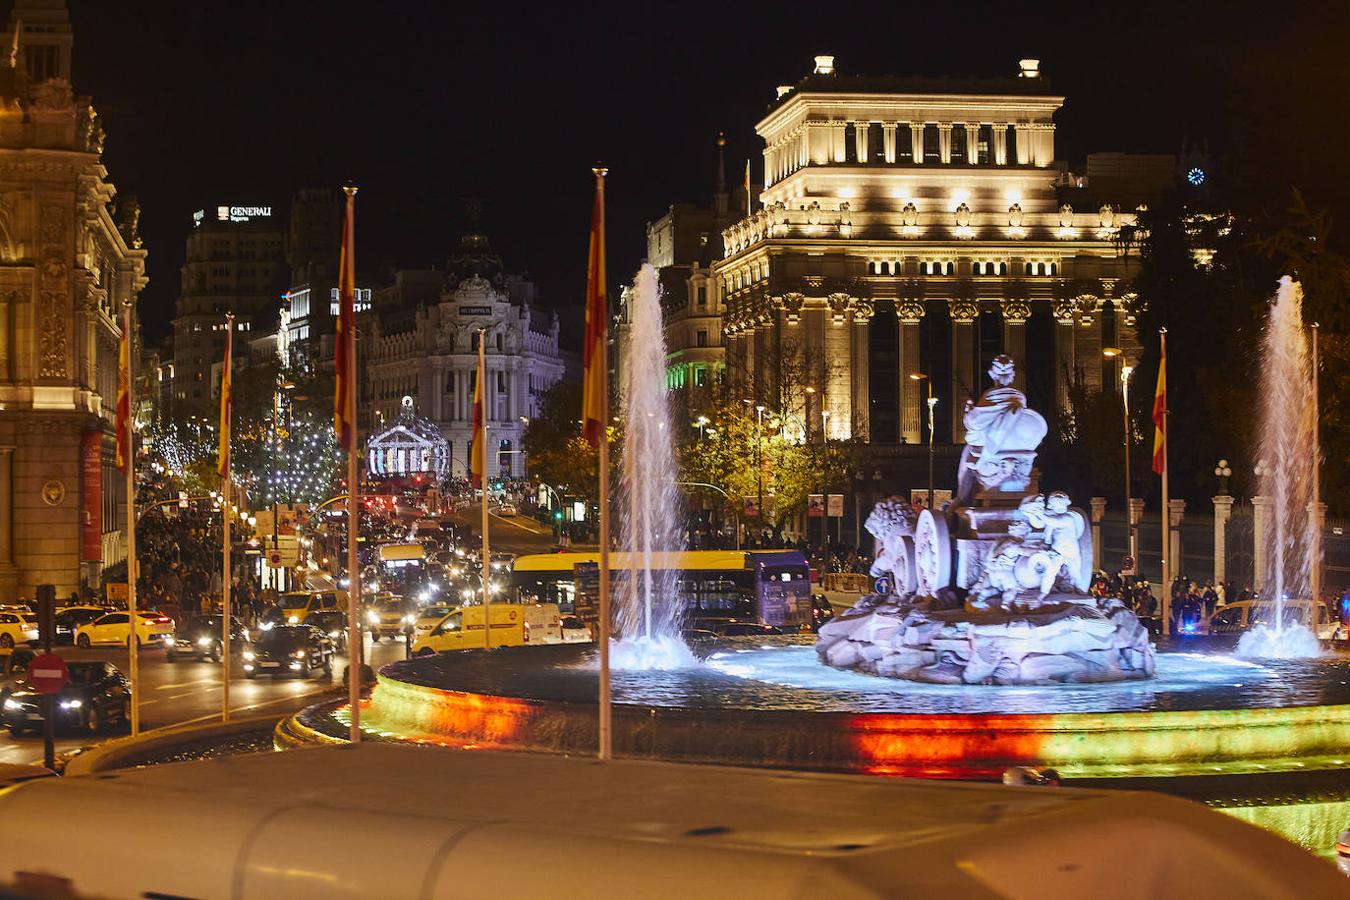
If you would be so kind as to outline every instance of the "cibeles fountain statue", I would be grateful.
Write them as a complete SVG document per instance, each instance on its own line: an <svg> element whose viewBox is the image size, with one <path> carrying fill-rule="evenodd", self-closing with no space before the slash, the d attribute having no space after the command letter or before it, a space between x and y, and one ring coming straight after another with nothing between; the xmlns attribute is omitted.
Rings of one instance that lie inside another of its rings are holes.
<svg viewBox="0 0 1350 900"><path fill-rule="evenodd" d="M1036 684L1058 682L1100 682L1153 677L1154 651L1147 631L1117 599L1098 600L1089 594L1093 553L1087 518L1063 492L1039 493L1035 454L1048 429L1043 417L1027 407L1025 395L1013 385L1016 370L1012 358L999 356L988 371L994 385L965 410L966 445L960 459L955 500L938 510L918 510L897 496L877 503L865 524L878 546L871 572L879 589L821 628L815 649L824 664L885 676L937 683Z"/></svg>

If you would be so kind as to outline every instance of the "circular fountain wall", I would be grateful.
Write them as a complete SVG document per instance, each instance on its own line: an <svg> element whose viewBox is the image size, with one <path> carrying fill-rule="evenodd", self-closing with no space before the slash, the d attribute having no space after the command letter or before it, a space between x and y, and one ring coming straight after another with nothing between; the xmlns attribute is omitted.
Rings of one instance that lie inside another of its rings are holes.
<svg viewBox="0 0 1350 900"><path fill-rule="evenodd" d="M894 681L820 666L810 645L755 642L737 647L728 641L711 652L701 666L673 671L617 672L613 678L616 755L741 765L968 778L995 777L1010 765L1049 765L1077 778L1261 772L1340 767L1350 745L1350 659L1255 662L1188 653L1159 653L1155 680L1054 686L928 685ZM598 684L594 647L560 646L464 652L386 665L362 721L372 733L394 739L583 754L596 750ZM329 712L313 711L310 726L323 730ZM336 720L327 724L335 734L344 730Z"/></svg>

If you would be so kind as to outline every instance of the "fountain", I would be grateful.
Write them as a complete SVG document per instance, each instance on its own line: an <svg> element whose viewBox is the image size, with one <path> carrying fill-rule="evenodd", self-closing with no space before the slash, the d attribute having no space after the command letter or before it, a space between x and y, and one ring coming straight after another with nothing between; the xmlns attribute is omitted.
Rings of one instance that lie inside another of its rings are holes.
<svg viewBox="0 0 1350 900"><path fill-rule="evenodd" d="M995 385L965 412L966 445L959 464L956 501L940 510L915 511L900 497L876 505L866 524L881 548L871 574L889 577L891 592L870 595L821 628L816 647L821 662L839 668L854 668L876 675L947 684L1023 684L1103 682L1153 677L1155 664L1153 646L1135 614L1114 598L1099 602L1088 593L1093 553L1087 518L1062 491L1045 496L1037 492L1036 449L1048 430L1043 417L1026 407L1026 396L1014 386L1015 362L999 355L988 372Z"/></svg>
<svg viewBox="0 0 1350 900"><path fill-rule="evenodd" d="M1321 647L1314 633L1299 621L1286 621L1285 602L1291 597L1308 597L1314 549L1319 546L1318 524L1314 514L1316 470L1320 460L1313 373L1302 314L1302 287L1287 276L1281 277L1263 337L1259 451L1263 464L1258 472L1260 495L1267 499L1270 521L1263 534L1263 556L1267 563L1264 584L1258 586L1265 601L1273 605L1273 622L1259 624L1240 638L1236 651L1239 656L1257 658L1300 658L1320 655Z"/></svg>
<svg viewBox="0 0 1350 900"><path fill-rule="evenodd" d="M676 593L677 572L653 567L655 553L684 549L678 486L678 471L673 448L666 384L666 356L658 276L653 266L644 263L636 277L629 306L630 334L623 366L625 426L621 487L615 509L620 519L621 550L627 551L632 568L615 572L617 611L615 625L617 637L612 646L612 665L617 669L672 669L696 664L680 636L683 605Z"/></svg>

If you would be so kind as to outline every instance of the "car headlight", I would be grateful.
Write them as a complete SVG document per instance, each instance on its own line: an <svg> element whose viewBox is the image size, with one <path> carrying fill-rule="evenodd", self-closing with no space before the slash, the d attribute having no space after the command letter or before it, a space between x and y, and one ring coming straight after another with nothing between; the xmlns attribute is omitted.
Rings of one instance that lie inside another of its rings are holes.
<svg viewBox="0 0 1350 900"><path fill-rule="evenodd" d="M245 650L242 654L242 658L249 661L254 660L255 656L254 652L249 650Z"/></svg>
<svg viewBox="0 0 1350 900"><path fill-rule="evenodd" d="M259 629L262 631L269 631L274 627L275 623L271 621L265 621L259 624Z"/></svg>
<svg viewBox="0 0 1350 900"><path fill-rule="evenodd" d="M416 620L416 616L410 614L403 617L403 622L406 624L413 624Z"/></svg>
<svg viewBox="0 0 1350 900"><path fill-rule="evenodd" d="M373 624L379 624L379 618L378 614L374 611L367 611L367 619L368 623Z"/></svg>
<svg viewBox="0 0 1350 900"><path fill-rule="evenodd" d="M62 701L59 706L63 709L74 709L82 707L82 701L78 699L72 699L74 700Z"/></svg>
<svg viewBox="0 0 1350 900"><path fill-rule="evenodd" d="M298 624L299 620L299 616L289 616L287 620L289 624Z"/></svg>
<svg viewBox="0 0 1350 900"><path fill-rule="evenodd" d="M209 637L199 637L196 642L198 646L203 647L208 647L211 645L212 641Z"/></svg>
<svg viewBox="0 0 1350 900"><path fill-rule="evenodd" d="M297 659L304 659L307 653L303 650L292 651L291 656Z"/></svg>
<svg viewBox="0 0 1350 900"><path fill-rule="evenodd" d="M165 636L163 641L166 646L172 646L175 644L175 640L173 636Z"/></svg>
<svg viewBox="0 0 1350 900"><path fill-rule="evenodd" d="M4 702L4 708L8 710L14 710L16 711L22 709L22 704L18 701L12 698L7 698Z"/></svg>

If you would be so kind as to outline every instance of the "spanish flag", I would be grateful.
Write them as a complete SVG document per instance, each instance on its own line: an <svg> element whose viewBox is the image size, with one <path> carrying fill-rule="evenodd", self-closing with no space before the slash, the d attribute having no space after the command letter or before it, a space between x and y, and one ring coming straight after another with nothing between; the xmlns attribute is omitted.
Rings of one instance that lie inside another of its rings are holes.
<svg viewBox="0 0 1350 900"><path fill-rule="evenodd" d="M1160 360L1152 416L1155 427L1152 468L1155 473L1162 475L1166 468L1166 446L1167 416L1165 336L1163 336L1160 345Z"/></svg>
<svg viewBox="0 0 1350 900"><path fill-rule="evenodd" d="M473 428L470 452L470 480L472 484L482 484L485 471L485 443L483 429L485 419L484 406L485 348L486 332L479 332L479 360L475 378L473 405Z"/></svg>
<svg viewBox="0 0 1350 900"><path fill-rule="evenodd" d="M343 227L339 266L339 311L336 330L335 364L334 426L339 444L344 451L351 452L355 444L355 405L354 400L355 376L354 265L354 199L356 188L346 187L346 209Z"/></svg>
<svg viewBox="0 0 1350 900"><path fill-rule="evenodd" d="M219 475L226 480L230 477L230 454L232 395L232 338L234 330L234 315L227 315L223 368L220 386L218 465L217 470Z"/></svg>
<svg viewBox="0 0 1350 900"><path fill-rule="evenodd" d="M591 446L598 448L605 433L607 378L605 358L608 308L605 281L604 180L607 169L593 168L596 178L596 186L588 261L584 345L583 404L582 415L584 436Z"/></svg>
<svg viewBox="0 0 1350 900"><path fill-rule="evenodd" d="M115 463L119 470L126 471L132 453L130 410L131 405L130 354L132 318L130 303L124 309L119 351L118 385L115 416L116 440Z"/></svg>
<svg viewBox="0 0 1350 900"><path fill-rule="evenodd" d="M744 188L746 196L746 214L748 218L752 213L751 180L751 161L748 157L745 164L744 179Z"/></svg>

